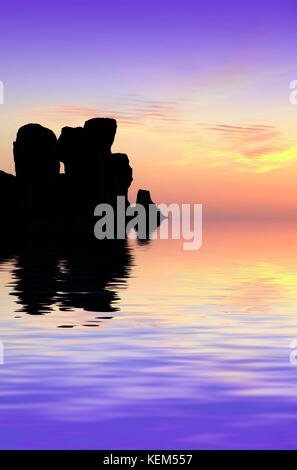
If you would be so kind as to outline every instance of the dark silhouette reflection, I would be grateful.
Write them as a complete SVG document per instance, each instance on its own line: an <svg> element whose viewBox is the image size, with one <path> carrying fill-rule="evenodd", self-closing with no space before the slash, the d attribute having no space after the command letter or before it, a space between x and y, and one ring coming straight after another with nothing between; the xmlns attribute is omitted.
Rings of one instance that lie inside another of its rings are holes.
<svg viewBox="0 0 297 470"><path fill-rule="evenodd" d="M13 272L13 280L12 285L13 289L11 295L17 296L17 303L21 305L17 312L25 312L31 315L41 315L52 311L57 297L59 278L59 262L57 254L54 250L47 250L32 247L24 250L16 256L16 263Z"/></svg>
<svg viewBox="0 0 297 470"><path fill-rule="evenodd" d="M105 314L117 311L119 298L117 290L126 285L126 281L129 276L132 260L131 250L126 240L120 241L105 241L86 247L71 246L68 250L58 250L50 249L45 252L39 248L29 247L16 256L16 264L13 272L12 295L17 297L17 302L20 306L19 312L23 312L32 315L41 315L55 311L55 314L59 315L58 311L71 312L79 310L88 312L105 313L104 315L88 321L84 326L98 326L102 320L113 317ZM72 327L71 321L66 325L57 325L61 327Z"/></svg>
<svg viewBox="0 0 297 470"><path fill-rule="evenodd" d="M59 293L57 300L59 306L61 310L81 309L96 312L113 312L118 310L116 303L119 299L117 292L111 286L118 288L125 285L130 270L132 257L130 249L126 240L120 241L104 241L96 246L94 250L84 247L79 250L73 250L62 261L60 276Z"/></svg>

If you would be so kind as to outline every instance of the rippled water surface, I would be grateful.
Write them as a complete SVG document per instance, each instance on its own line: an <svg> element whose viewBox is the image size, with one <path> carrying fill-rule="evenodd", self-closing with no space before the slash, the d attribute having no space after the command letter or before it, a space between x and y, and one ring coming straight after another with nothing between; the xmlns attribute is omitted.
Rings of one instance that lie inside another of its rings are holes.
<svg viewBox="0 0 297 470"><path fill-rule="evenodd" d="M104 449L277 448L297 448L297 368L292 341L297 340L297 226L278 223L256 224L209 224L204 227L204 242L200 252L183 251L181 241L152 240L148 245L129 240L129 246L113 253L112 262L106 263L100 253L84 252L71 258L50 253L45 257L40 253L2 256L0 268L1 288L1 322L0 339L4 346L4 364L0 365L1 448Z"/></svg>

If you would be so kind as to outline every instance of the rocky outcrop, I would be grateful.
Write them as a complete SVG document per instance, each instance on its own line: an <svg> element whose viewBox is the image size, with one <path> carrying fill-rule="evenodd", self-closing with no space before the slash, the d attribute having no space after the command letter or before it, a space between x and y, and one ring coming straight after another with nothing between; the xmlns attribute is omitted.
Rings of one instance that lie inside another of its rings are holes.
<svg viewBox="0 0 297 470"><path fill-rule="evenodd" d="M144 238L139 235L138 237L140 241L144 239L145 240L149 240L150 236L156 229L166 217L162 213L158 208L151 198L150 191L142 189L138 191L136 203L142 205L146 210L146 232Z"/></svg>
<svg viewBox="0 0 297 470"><path fill-rule="evenodd" d="M50 219L55 213L57 209L56 192L58 180L60 165L57 155L57 140L55 134L50 130L38 124L27 124L19 129L13 148L17 187L17 192L19 204L25 220L29 223L33 219L43 220Z"/></svg>
<svg viewBox="0 0 297 470"><path fill-rule="evenodd" d="M117 195L123 195L127 197L129 187L132 181L132 169L129 164L129 160L126 154L112 154L111 149L115 136L117 126L115 119L101 118L94 118L85 122L84 127L73 128L67 127L63 128L60 136L58 140L58 154L60 161L64 163L65 172L68 182L72 187L78 185L85 201L89 201L93 206L101 202L105 202L114 203Z"/></svg>
<svg viewBox="0 0 297 470"><path fill-rule="evenodd" d="M120 195L125 196L127 206L129 205L128 198L128 190L132 180L132 172L127 155L123 154L112 154L111 149L116 133L117 125L115 119L101 118L94 118L85 122L84 127L73 128L69 127L63 128L57 143L57 152L59 160L64 163L65 175L61 189L61 198L68 208L68 217L78 230L90 231L90 225L94 223L94 207L100 203L108 203L116 207L116 198Z"/></svg>
<svg viewBox="0 0 297 470"><path fill-rule="evenodd" d="M142 206L147 207L151 204L155 204L154 203L151 198L150 193L150 191L140 189L137 194L137 198L136 203L139 204L144 205Z"/></svg>
<svg viewBox="0 0 297 470"><path fill-rule="evenodd" d="M63 233L67 237L70 233L75 236L81 231L86 233L93 234L94 219L94 207L101 203L109 203L116 209L117 196L125 196L126 208L129 204L128 197L128 190L132 181L132 169L127 155L122 153L111 153L111 147L115 138L117 126L116 120L107 118L94 118L86 121L83 127L64 127L58 139L52 131L38 124L28 124L21 127L18 131L13 147L16 177L0 172L0 190L3 194L2 201L6 201L2 208L2 212L13 218L12 214L18 212L22 217L21 226L31 233L35 232L44 236L46 232L50 235ZM152 202L148 191L140 190L137 197L137 202L144 205L148 209ZM65 173L60 174L60 163L64 164ZM159 217L161 215L156 207Z"/></svg>
<svg viewBox="0 0 297 470"><path fill-rule="evenodd" d="M0 237L1 237L6 228L12 228L12 224L16 224L16 219L18 206L17 205L16 182L16 177L3 171L0 171L0 197L1 203L0 210L1 228Z"/></svg>
<svg viewBox="0 0 297 470"><path fill-rule="evenodd" d="M22 181L38 183L41 181L49 180L57 176L59 172L60 164L57 156L56 149L57 140L55 134L50 130L38 124L28 124L21 127L18 131L16 139L13 146L16 175L18 181Z"/></svg>

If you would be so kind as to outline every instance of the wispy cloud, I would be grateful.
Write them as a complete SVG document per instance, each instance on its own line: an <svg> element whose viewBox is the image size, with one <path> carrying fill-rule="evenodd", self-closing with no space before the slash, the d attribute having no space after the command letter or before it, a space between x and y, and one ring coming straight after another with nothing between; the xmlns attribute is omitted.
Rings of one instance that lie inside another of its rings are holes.
<svg viewBox="0 0 297 470"><path fill-rule="evenodd" d="M267 140L280 136L280 131L274 126L265 124L243 125L219 124L209 125L202 122L201 126L207 131L215 132L221 134L222 136L230 141L231 140L235 142L252 141L258 142Z"/></svg>
<svg viewBox="0 0 297 470"><path fill-rule="evenodd" d="M162 101L158 100L145 100L135 97L130 97L117 100L114 104L95 106L94 107L74 105L62 104L37 108L30 110L30 114L34 113L39 116L43 116L60 121L64 118L69 119L74 119L78 118L87 119L96 116L108 117L115 118L121 124L127 126L143 126L153 124L168 123L170 124L183 122L183 115L180 106L186 99L166 100Z"/></svg>

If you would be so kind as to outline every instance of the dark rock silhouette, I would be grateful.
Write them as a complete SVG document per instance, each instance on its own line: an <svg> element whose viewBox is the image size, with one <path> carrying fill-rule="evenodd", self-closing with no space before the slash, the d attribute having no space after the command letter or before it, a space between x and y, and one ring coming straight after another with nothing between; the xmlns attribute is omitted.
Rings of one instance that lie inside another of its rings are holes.
<svg viewBox="0 0 297 470"><path fill-rule="evenodd" d="M83 127L70 128L72 127L63 127L58 141L57 150L57 154L60 161L64 163L65 170L65 174L70 177L79 178L84 173L87 166L86 144L85 139L85 133Z"/></svg>
<svg viewBox="0 0 297 470"><path fill-rule="evenodd" d="M94 208L100 203L110 203L115 209L118 196L124 196L125 206L129 207L128 190L132 181L132 169L126 154L112 153L111 149L116 133L117 125L115 119L96 118L86 121L83 127L64 127L58 140L52 131L38 124L28 124L20 128L13 146L16 176L0 171L1 218L2 222L0 263L8 259L14 260L15 265L12 295L17 296L21 311L33 315L45 314L54 310L69 311L76 309L95 312L113 312L117 310L116 304L118 296L114 286L124 284L129 274L132 258L127 240L97 240L94 236ZM139 190L137 201L145 206L147 218L149 206L153 204L148 191ZM103 318L113 318L102 316L86 322L85 326L99 326ZM157 214L154 230L162 219L160 211L153 205ZM65 173L60 174L60 161L64 164ZM148 238L152 227L148 224ZM73 327L64 324L59 327Z"/></svg>
<svg viewBox="0 0 297 470"><path fill-rule="evenodd" d="M0 208L0 218L1 222L0 237L0 241L3 252L4 246L9 252L15 241L19 229L18 225L19 223L18 216L18 205L16 189L16 176L0 171L0 199L1 203Z"/></svg>
<svg viewBox="0 0 297 470"><path fill-rule="evenodd" d="M95 160L97 159L97 155L98 149L102 155L108 155L111 151L111 147L114 141L115 136L117 128L117 124L115 119L107 118L93 118L86 121L84 125L84 129L90 146L91 152L93 149L93 154L89 155Z"/></svg>
<svg viewBox="0 0 297 470"><path fill-rule="evenodd" d="M158 208L151 198L150 191L146 190L139 190L137 194L137 198L136 203L142 205L146 210L146 232L144 238L139 236L138 237L139 242L144 243L150 241L150 236L156 229L166 217L162 213ZM136 229L137 231L137 226Z"/></svg>
<svg viewBox="0 0 297 470"><path fill-rule="evenodd" d="M132 181L132 169L129 164L129 160L126 154L119 154L121 153L111 154L111 148L115 137L117 126L115 119L101 118L94 118L85 122L84 128L89 144L89 154L92 159L93 165L93 169L102 175L101 186L103 189L103 200L113 203L116 197L120 195L127 197L129 187Z"/></svg>
<svg viewBox="0 0 297 470"><path fill-rule="evenodd" d="M55 224L53 221L57 213L58 208L57 201L57 189L60 165L57 155L57 140L55 134L50 130L38 124L29 124L20 128L13 146L17 187L17 195L19 206L23 220L22 223L32 236L35 231L38 235L41 231L44 233L49 231Z"/></svg>
<svg viewBox="0 0 297 470"><path fill-rule="evenodd" d="M151 204L155 204L154 203L151 198L150 193L150 191L146 190L139 190L137 194L137 198L136 203L139 204L144 205L142 206L147 207Z"/></svg>
<svg viewBox="0 0 297 470"><path fill-rule="evenodd" d="M15 216L15 212L17 208L16 182L16 177L3 171L0 171L0 190L1 206L1 210L0 215L2 220L6 220L10 218Z"/></svg>
<svg viewBox="0 0 297 470"><path fill-rule="evenodd" d="M7 238L11 238L8 232L13 231L16 238L46 246L47 242L60 240L69 242L71 238L77 239L83 237L94 238L94 208L101 203L108 203L117 209L117 196L123 196L126 208L129 206L128 191L132 181L132 171L127 154L111 152L117 128L116 120L107 118L94 118L86 121L83 127L64 127L58 139L52 131L38 124L26 124L19 129L13 147L16 176L0 172L0 178L2 199L1 214ZM147 210L147 217L149 216L148 205L153 204L148 191L140 190L137 197L137 202L143 204ZM65 173L60 174L60 161L64 164ZM15 228L17 224L22 227L21 237ZM161 214L155 206L158 217L156 225L160 223Z"/></svg>
<svg viewBox="0 0 297 470"><path fill-rule="evenodd" d="M64 163L65 175L63 184L64 190L64 200L69 209L72 208L68 215L78 231L84 230L89 232L93 223L94 207L100 203L108 203L116 207L116 196L124 196L128 207L128 189L132 181L132 171L126 154L111 154L111 146L114 140L117 126L115 119L101 118L94 118L87 121L83 127L72 128L64 127L58 140L57 151L60 161Z"/></svg>
<svg viewBox="0 0 297 470"><path fill-rule="evenodd" d="M116 132L116 122L114 119L102 118L94 118L85 122L84 128L79 127L75 128L66 127L62 129L62 133L58 140L58 153L60 161L64 163L65 169L65 174L70 184L76 185L78 182L83 185L84 193L87 200L93 200L98 203L103 202L114 202L116 196L121 195L127 197L128 189L132 181L132 169L129 164L129 160L126 154L111 154L111 148Z"/></svg>
<svg viewBox="0 0 297 470"><path fill-rule="evenodd" d="M57 156L56 149L56 144L57 140L55 134L50 130L38 124L28 124L21 127L18 132L16 140L14 143L14 156L16 175L18 181L23 182L33 181L35 183L51 180L58 175L60 166Z"/></svg>

